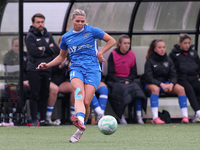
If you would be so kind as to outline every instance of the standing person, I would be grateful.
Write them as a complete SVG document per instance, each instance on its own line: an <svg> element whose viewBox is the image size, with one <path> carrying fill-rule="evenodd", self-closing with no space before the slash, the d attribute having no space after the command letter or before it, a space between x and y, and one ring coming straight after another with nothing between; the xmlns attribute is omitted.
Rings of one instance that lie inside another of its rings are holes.
<svg viewBox="0 0 200 150"><path fill-rule="evenodd" d="M146 102L146 97L142 89L139 84L134 81L134 80L137 76L136 62L135 53L130 50L130 37L127 35L121 35L118 41L116 49L112 51L108 59L108 80L107 84L110 89L111 93L109 95L109 99L112 107L117 116L120 118L120 123L123 124L127 124L127 123L123 115L125 108L129 103L134 102L136 110L137 116L137 120L139 124L144 124L143 120L142 119L142 101ZM146 110L146 108L143 109Z"/></svg>
<svg viewBox="0 0 200 150"><path fill-rule="evenodd" d="M46 116L47 102L49 95L49 86L51 73L51 69L42 70L38 70L36 69L39 64L43 62L49 62L53 59L53 55L58 51L59 53L59 49L52 36L47 30L44 26L45 22L45 16L39 13L38 13L32 16L32 25L30 28L25 40L27 49L27 71L28 81L30 85L30 107L31 115L33 122L33 126L37 126L38 124L37 113L40 112L40 125L49 125L49 122L46 121ZM39 106L39 110L38 112L38 108Z"/></svg>
<svg viewBox="0 0 200 150"><path fill-rule="evenodd" d="M73 93L75 94L75 108L76 116L72 116L71 119L72 122L78 129L70 139L69 142L78 142L83 133L86 128L84 124L88 119L90 111L90 103L95 92L101 80L101 74L99 62L105 61L102 55L106 52L115 44L115 40L109 35L100 29L90 26L86 25L86 15L84 11L77 8L72 14L71 21L74 28L68 32L63 35L60 46L61 50L60 54L52 61L49 63L41 63L37 69L47 69L58 64L64 60L67 55L69 49L71 62L70 71L70 78L73 89ZM96 39L97 38L106 42L106 43L102 49L98 51Z"/></svg>
<svg viewBox="0 0 200 150"><path fill-rule="evenodd" d="M161 40L153 40L150 45L147 54L146 58L147 60L145 64L145 78L146 84L145 89L151 93L150 97L150 101L153 118L153 123L156 124L165 124L165 122L158 117L158 101L160 92L166 92L164 93L174 94L178 95L179 104L181 109L183 118L182 119L182 123L189 123L187 105L187 97L186 97L184 88L181 85L177 84L177 80L176 71L172 60L167 56L166 51L165 42Z"/></svg>
<svg viewBox="0 0 200 150"><path fill-rule="evenodd" d="M185 89L186 94L189 100L191 106L195 112L195 117L193 121L194 122L200 122L200 99L199 101L200 93L200 83L199 79L200 69L200 60L196 50L193 50L191 44L191 37L187 34L180 34L179 39L179 43L174 45L174 47L171 52L170 55L170 56L174 62L175 66L178 76L178 83L184 87Z"/></svg>

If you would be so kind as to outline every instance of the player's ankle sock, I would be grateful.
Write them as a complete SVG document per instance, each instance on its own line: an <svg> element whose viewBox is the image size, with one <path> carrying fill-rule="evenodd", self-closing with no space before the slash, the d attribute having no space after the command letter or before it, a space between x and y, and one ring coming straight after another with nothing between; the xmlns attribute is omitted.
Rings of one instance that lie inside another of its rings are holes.
<svg viewBox="0 0 200 150"><path fill-rule="evenodd" d="M188 113L187 104L187 99L186 95L182 95L184 96L178 96L179 103L180 109L181 107L182 116L185 117L185 116L188 117Z"/></svg>
<svg viewBox="0 0 200 150"><path fill-rule="evenodd" d="M79 120L83 123L84 123L85 114L81 112L78 112L76 115Z"/></svg>
<svg viewBox="0 0 200 150"><path fill-rule="evenodd" d="M79 129L78 128L78 132L82 134L83 134L84 131Z"/></svg>
<svg viewBox="0 0 200 150"><path fill-rule="evenodd" d="M54 106L52 106L48 105L47 107L46 118L49 122L51 120L51 116L54 108Z"/></svg>
<svg viewBox="0 0 200 150"><path fill-rule="evenodd" d="M70 108L70 112L72 116L75 116L75 110L73 105L71 105Z"/></svg>
<svg viewBox="0 0 200 150"><path fill-rule="evenodd" d="M154 119L158 117L158 101L159 95L153 94L151 94L150 99L152 113L153 119Z"/></svg>
<svg viewBox="0 0 200 150"><path fill-rule="evenodd" d="M141 99L137 99L135 102L136 106L136 113L138 118L142 118L142 107L141 103L142 103Z"/></svg>
<svg viewBox="0 0 200 150"><path fill-rule="evenodd" d="M105 86L101 86L103 87L100 87L98 91L100 95L99 96L99 104L103 112L104 115L104 113L106 108L108 97L108 88Z"/></svg>

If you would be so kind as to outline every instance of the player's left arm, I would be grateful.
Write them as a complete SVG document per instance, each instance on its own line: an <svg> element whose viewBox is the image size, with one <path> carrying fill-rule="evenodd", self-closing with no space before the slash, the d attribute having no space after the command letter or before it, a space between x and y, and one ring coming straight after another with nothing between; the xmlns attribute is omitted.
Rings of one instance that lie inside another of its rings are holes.
<svg viewBox="0 0 200 150"><path fill-rule="evenodd" d="M105 46L98 52L97 57L99 61L100 62L102 62L106 60L103 58L103 54L107 52L108 50L114 46L116 42L114 38L109 35L110 34L105 33L102 39L102 40L106 42Z"/></svg>

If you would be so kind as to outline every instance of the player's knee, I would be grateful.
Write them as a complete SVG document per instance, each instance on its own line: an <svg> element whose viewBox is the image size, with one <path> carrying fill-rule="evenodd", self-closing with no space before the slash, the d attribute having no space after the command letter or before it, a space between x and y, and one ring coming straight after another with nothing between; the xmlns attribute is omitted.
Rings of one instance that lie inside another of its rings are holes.
<svg viewBox="0 0 200 150"><path fill-rule="evenodd" d="M86 108L89 108L90 106L90 102L88 101L84 101L84 104Z"/></svg>
<svg viewBox="0 0 200 150"><path fill-rule="evenodd" d="M50 87L50 93L56 95L58 94L59 88L56 86L52 87Z"/></svg>
<svg viewBox="0 0 200 150"><path fill-rule="evenodd" d="M177 88L177 94L180 95L185 95L185 91L184 87L180 86Z"/></svg>

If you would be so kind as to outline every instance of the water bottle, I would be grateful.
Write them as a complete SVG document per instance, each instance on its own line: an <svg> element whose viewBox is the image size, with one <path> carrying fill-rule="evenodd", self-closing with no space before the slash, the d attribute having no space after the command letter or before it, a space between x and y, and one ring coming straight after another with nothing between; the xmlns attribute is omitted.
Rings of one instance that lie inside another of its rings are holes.
<svg viewBox="0 0 200 150"><path fill-rule="evenodd" d="M95 117L95 113L93 109L92 108L91 115L91 124L94 125L96 124Z"/></svg>

